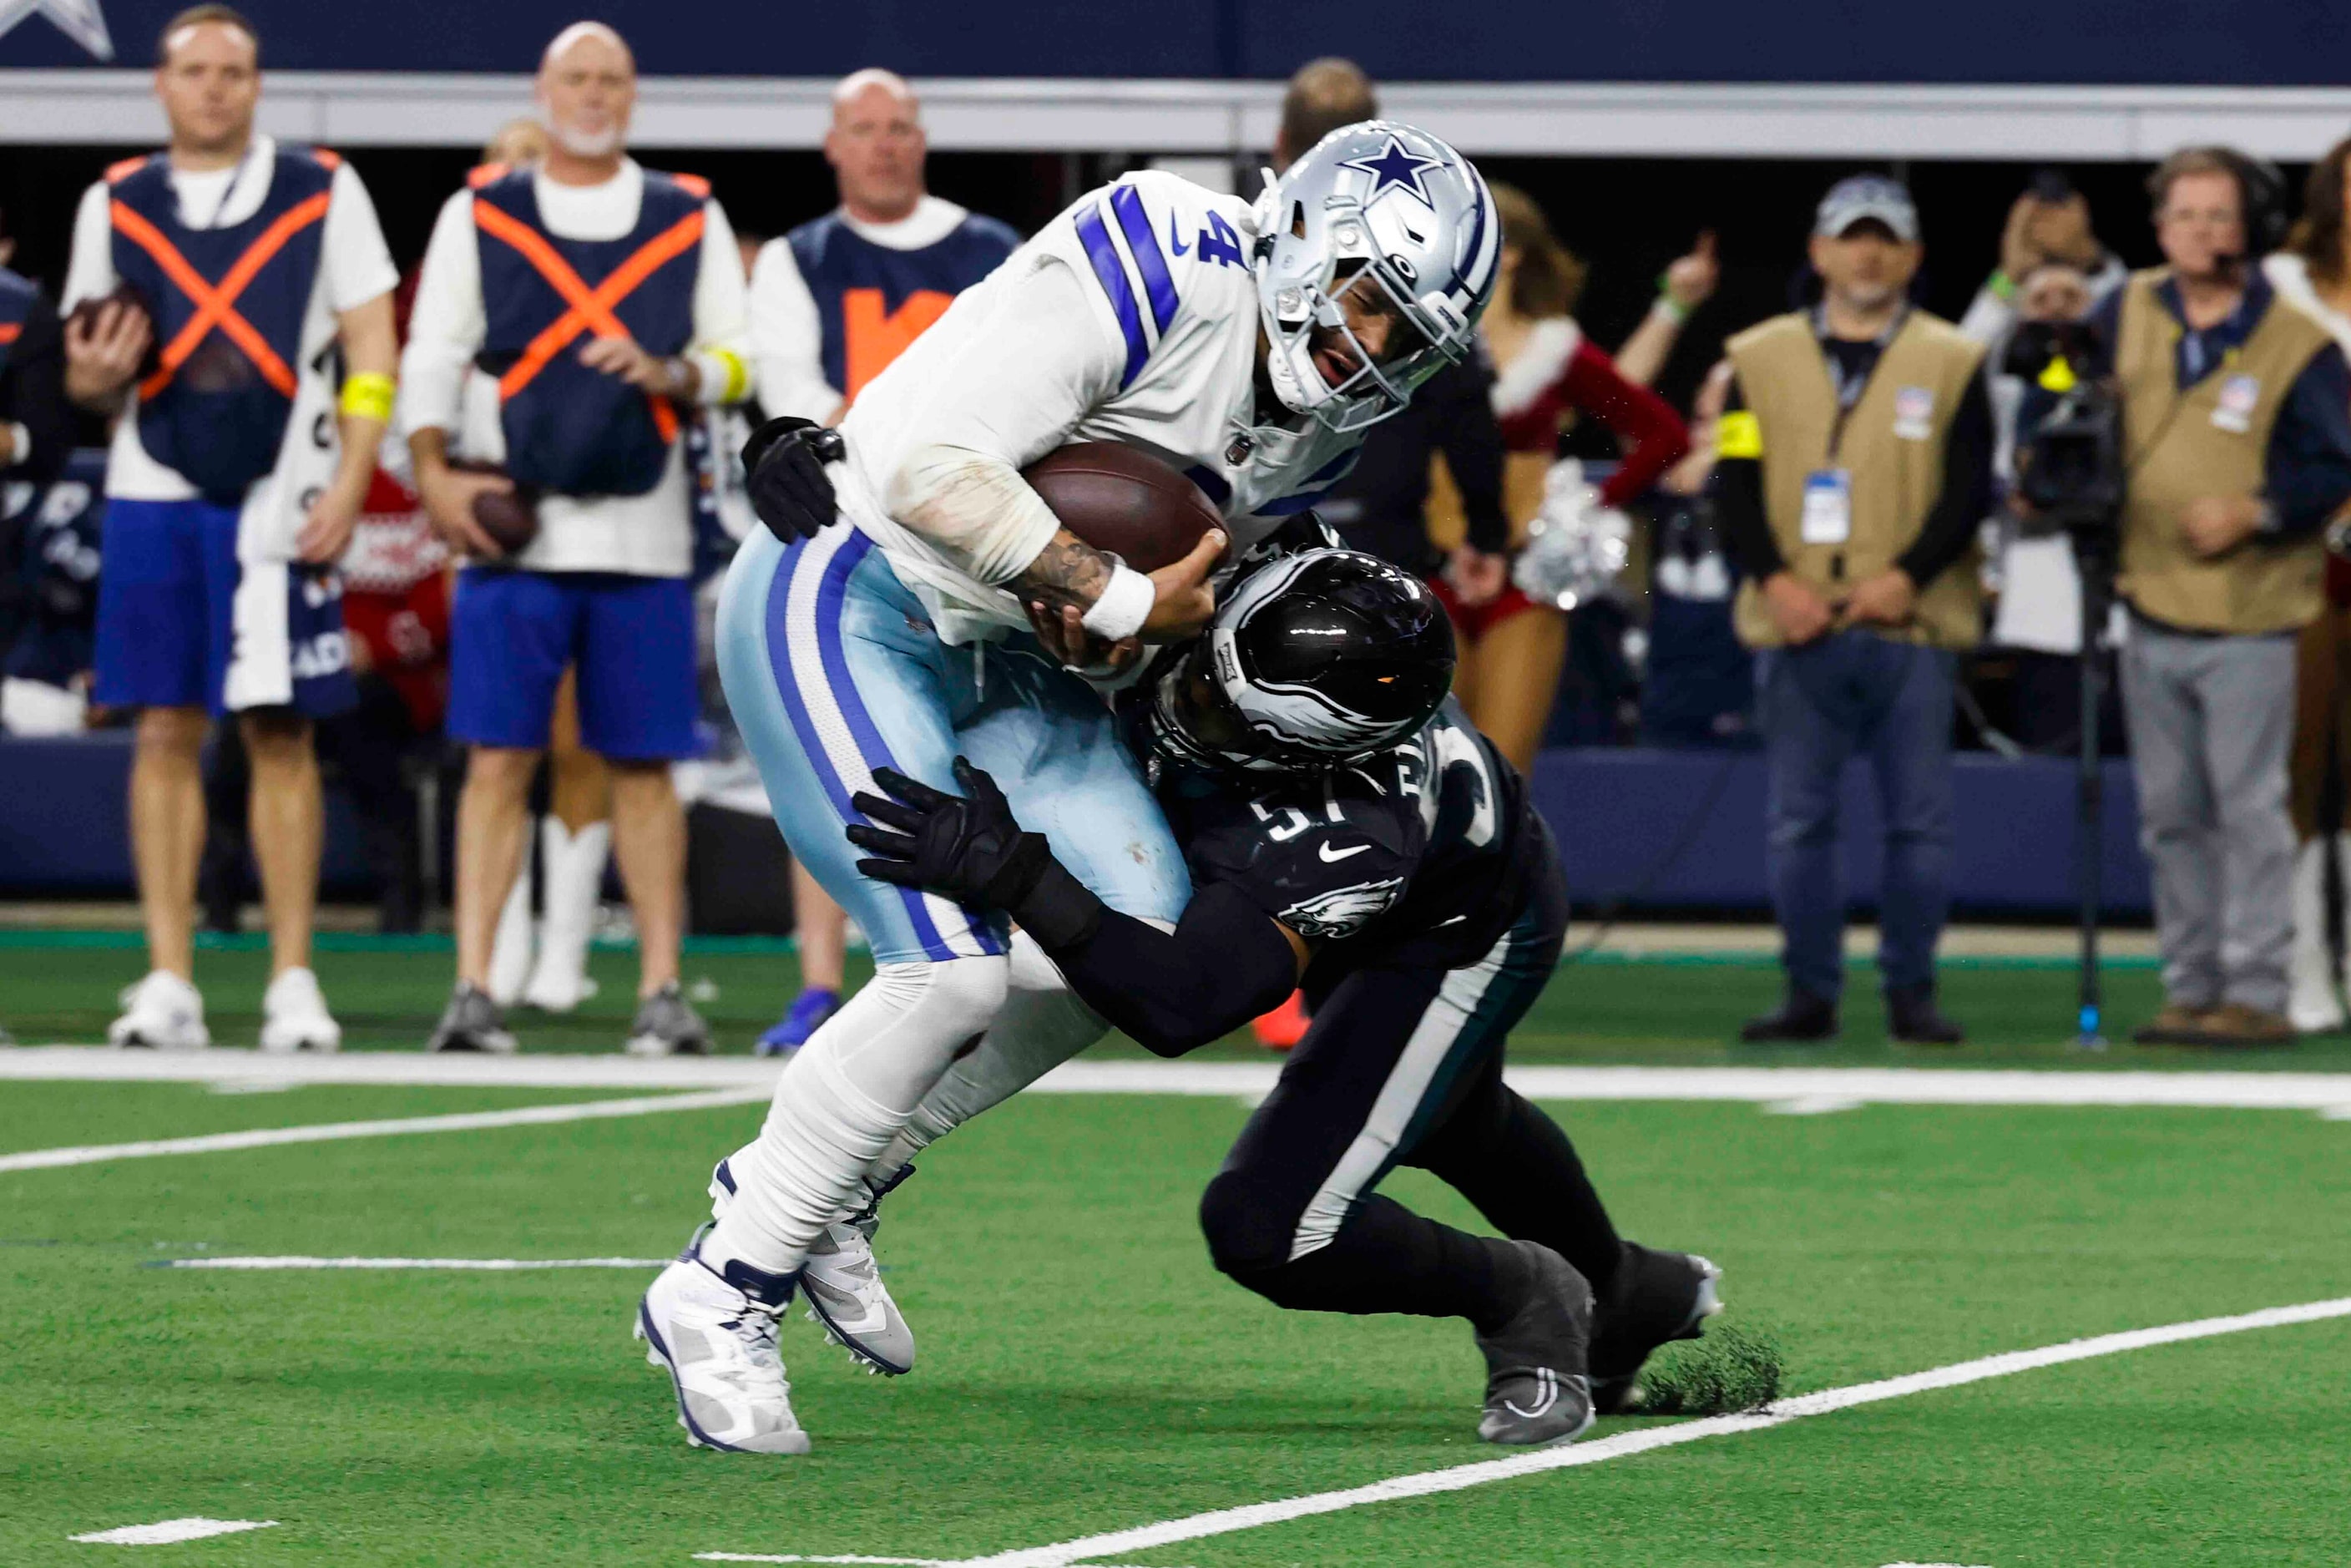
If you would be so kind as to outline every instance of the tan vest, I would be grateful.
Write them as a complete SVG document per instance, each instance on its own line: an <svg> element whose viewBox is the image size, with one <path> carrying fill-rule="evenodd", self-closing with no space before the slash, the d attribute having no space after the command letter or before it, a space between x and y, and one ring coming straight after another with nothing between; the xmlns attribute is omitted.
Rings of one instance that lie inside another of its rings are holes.
<svg viewBox="0 0 2351 1568"><path fill-rule="evenodd" d="M2197 557L2187 544L2181 521L2188 504L2201 497L2252 496L2262 489L2272 428L2291 385L2330 338L2324 329L2282 299L2273 300L2244 345L2185 392L2178 388L2175 356L2182 328L2156 295L2164 269L2137 273L2128 281L2120 311L2116 370L2125 409L2124 448L2128 472L2118 586L2125 600L2155 620L2187 630L2248 634L2291 631L2314 619L2323 608L2324 543L2318 533L2275 546L2252 539L2214 561Z"/></svg>
<svg viewBox="0 0 2351 1568"><path fill-rule="evenodd" d="M1732 339L1727 348L1740 389L1760 429L1764 512L1782 556L1798 578L1834 596L1893 566L1917 537L1940 494L1947 437L1959 402L1979 370L1984 350L1938 318L1914 309L1885 350L1866 388L1838 430L1838 399L1830 366L1807 314L1790 314L1767 320ZM1869 628L1896 639L1953 648L1972 646L1980 634L1980 600L1975 548L1918 591L1915 618L1902 628ZM1832 466L1846 470L1850 484L1850 536L1839 544L1806 544L1801 528L1807 476ZM1782 640L1754 580L1741 586L1734 611L1737 634L1750 647L1777 647Z"/></svg>

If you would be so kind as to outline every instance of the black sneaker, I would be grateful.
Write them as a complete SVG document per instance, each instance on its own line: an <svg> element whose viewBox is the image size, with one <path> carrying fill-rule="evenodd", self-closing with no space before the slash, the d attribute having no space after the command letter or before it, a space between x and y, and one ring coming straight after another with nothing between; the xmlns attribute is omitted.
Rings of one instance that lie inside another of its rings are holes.
<svg viewBox="0 0 2351 1568"><path fill-rule="evenodd" d="M1587 1430L1595 1419L1586 1365L1594 1301L1588 1282L1558 1254L1533 1242L1514 1242L1530 1266L1531 1277L1520 1307L1500 1329L1477 1337L1489 1371L1479 1435L1482 1441L1507 1446L1545 1446L1569 1442Z"/></svg>
<svg viewBox="0 0 2351 1568"><path fill-rule="evenodd" d="M487 993L468 982L459 981L428 1042L427 1051L512 1054L517 1050L516 1038L504 1028L501 1010Z"/></svg>
<svg viewBox="0 0 2351 1568"><path fill-rule="evenodd" d="M1951 1046L1964 1042L1963 1029L1938 1010L1933 985L1928 984L1887 989L1886 995L1890 1035L1899 1042Z"/></svg>
<svg viewBox="0 0 2351 1568"><path fill-rule="evenodd" d="M1638 1391L1637 1375L1649 1354L1666 1343L1700 1337L1706 1319L1722 1309L1719 1291L1721 1270L1702 1256L1651 1249L1627 1241L1622 1263L1596 1306L1589 1361L1592 1393L1598 1414L1616 1415L1633 1402Z"/></svg>
<svg viewBox="0 0 2351 1568"><path fill-rule="evenodd" d="M1750 1019L1741 1027L1740 1040L1750 1043L1822 1041L1835 1039L1840 1032L1836 1004L1800 989L1791 988L1779 1009Z"/></svg>
<svg viewBox="0 0 2351 1568"><path fill-rule="evenodd" d="M708 1025L685 999L678 981L674 980L641 1001L625 1048L629 1054L652 1057L706 1053L709 1046Z"/></svg>

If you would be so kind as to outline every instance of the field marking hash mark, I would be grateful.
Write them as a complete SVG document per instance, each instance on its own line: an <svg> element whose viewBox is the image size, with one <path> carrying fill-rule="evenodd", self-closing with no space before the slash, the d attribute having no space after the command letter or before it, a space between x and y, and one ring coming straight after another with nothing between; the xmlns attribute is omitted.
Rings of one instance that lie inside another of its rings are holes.
<svg viewBox="0 0 2351 1568"><path fill-rule="evenodd" d="M545 1260L291 1256L224 1256L163 1260L146 1266L155 1268L263 1271L285 1270L395 1270L499 1271L564 1270L662 1269L674 1260L614 1257Z"/></svg>
<svg viewBox="0 0 2351 1568"><path fill-rule="evenodd" d="M223 1535L277 1527L277 1521L224 1521L197 1515L145 1524L126 1526L69 1536L68 1540L74 1542L120 1545L150 1545L171 1544Z"/></svg>

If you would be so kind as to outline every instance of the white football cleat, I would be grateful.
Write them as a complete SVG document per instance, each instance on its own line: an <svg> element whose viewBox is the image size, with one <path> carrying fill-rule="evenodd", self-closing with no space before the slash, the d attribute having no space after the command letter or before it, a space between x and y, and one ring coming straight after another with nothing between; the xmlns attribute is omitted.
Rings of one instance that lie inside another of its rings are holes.
<svg viewBox="0 0 2351 1568"><path fill-rule="evenodd" d="M342 1037L341 1028L329 1012L315 974L306 967L281 971L271 982L263 999L264 1020L259 1037L259 1048L266 1052L294 1052L306 1048L321 1054L339 1051Z"/></svg>
<svg viewBox="0 0 2351 1568"><path fill-rule="evenodd" d="M676 1399L679 1422L692 1445L730 1451L799 1455L810 1451L810 1438L794 1416L777 1343L777 1326L791 1298L793 1277L764 1275L736 1263L727 1266L733 1280L712 1270L692 1248L653 1281L641 1301L632 1333L647 1344L647 1362L669 1372Z"/></svg>
<svg viewBox="0 0 2351 1568"><path fill-rule="evenodd" d="M113 1047L165 1050L193 1050L207 1048L212 1041L204 1022L202 996L189 979L158 968L121 993L119 998L124 1011L109 1028L109 1043Z"/></svg>
<svg viewBox="0 0 2351 1568"><path fill-rule="evenodd" d="M896 1377L913 1370L916 1345L909 1325L880 1276L871 1236L878 1227L879 1192L870 1197L861 1212L829 1224L809 1250L799 1276L808 1303L807 1319L820 1324L831 1339L872 1373ZM714 1170L709 1187L714 1220L722 1218L734 1197L736 1182L728 1162L723 1159ZM897 1181L913 1172L909 1166L900 1172Z"/></svg>

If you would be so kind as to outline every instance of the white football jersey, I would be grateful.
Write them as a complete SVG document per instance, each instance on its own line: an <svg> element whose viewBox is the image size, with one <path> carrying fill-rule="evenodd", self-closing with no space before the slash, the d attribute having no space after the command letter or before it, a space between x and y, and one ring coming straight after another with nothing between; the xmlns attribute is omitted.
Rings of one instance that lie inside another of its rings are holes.
<svg viewBox="0 0 2351 1568"><path fill-rule="evenodd" d="M1226 517L1237 555L1317 502L1353 464L1362 434L1338 434L1275 408L1284 423L1258 424L1254 382L1259 329L1248 204L1164 172L1139 172L1081 198L955 304L862 392L841 427L849 453L840 486L843 513L882 545L898 575L934 611L944 641L964 643L1029 624L1016 597L969 574L931 539L892 516L883 501L901 464L918 448L946 440L1022 467L1063 444L1114 440L1160 458L1193 480Z"/></svg>

